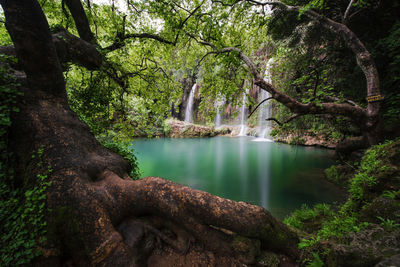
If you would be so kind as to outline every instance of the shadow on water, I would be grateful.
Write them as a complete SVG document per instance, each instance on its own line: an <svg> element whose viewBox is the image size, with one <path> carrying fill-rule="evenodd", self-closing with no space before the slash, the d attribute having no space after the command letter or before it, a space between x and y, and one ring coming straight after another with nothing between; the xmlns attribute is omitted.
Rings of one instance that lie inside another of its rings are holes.
<svg viewBox="0 0 400 267"><path fill-rule="evenodd" d="M252 137L240 137L236 138L222 137L215 138L183 139L140 139L133 141L132 146L136 150L139 163L143 176L158 176L220 196L238 201L243 201L262 206L269 210L275 217L282 218L303 204L312 205L323 202L330 203L344 199L344 192L325 180L323 170L333 164L333 152L325 149L295 146L269 142L252 142Z"/></svg>

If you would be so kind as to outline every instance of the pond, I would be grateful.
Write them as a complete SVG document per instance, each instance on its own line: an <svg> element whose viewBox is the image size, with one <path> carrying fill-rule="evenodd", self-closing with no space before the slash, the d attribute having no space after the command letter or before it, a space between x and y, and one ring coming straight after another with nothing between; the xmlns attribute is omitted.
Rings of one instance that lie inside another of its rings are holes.
<svg viewBox="0 0 400 267"><path fill-rule="evenodd" d="M280 220L304 204L311 206L317 203L332 203L342 200L344 196L342 190L325 180L323 170L333 164L333 151L311 147L293 146L271 142L254 142L253 137L215 137L213 138L174 139L167 138L155 139L138 139L133 141L132 145L136 152L143 177L148 176L158 176L196 189L203 190L218 196L238 201L243 201L264 207Z"/></svg>

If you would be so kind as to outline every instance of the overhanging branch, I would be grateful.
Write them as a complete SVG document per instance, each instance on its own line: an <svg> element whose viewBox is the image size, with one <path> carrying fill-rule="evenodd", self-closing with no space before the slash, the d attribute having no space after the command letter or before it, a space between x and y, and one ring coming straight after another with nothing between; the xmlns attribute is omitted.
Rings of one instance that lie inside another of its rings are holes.
<svg viewBox="0 0 400 267"><path fill-rule="evenodd" d="M249 119L259 107L260 106L265 102L269 100L273 99L273 97L269 97L265 99L260 102L248 116Z"/></svg>
<svg viewBox="0 0 400 267"><path fill-rule="evenodd" d="M277 123L278 125L282 126L284 124L288 123L294 119L301 116L306 115L304 114L294 114L283 122L281 122L277 119L272 117L270 118L265 119L268 121L273 121Z"/></svg>
<svg viewBox="0 0 400 267"><path fill-rule="evenodd" d="M104 51L109 52L122 48L125 44L124 43L125 40L134 38L143 39L152 39L160 42L163 43L171 45L176 45L176 41L170 41L158 35L149 33L130 33L132 34L127 34L118 38L117 36L117 40L113 43L107 47L101 49Z"/></svg>

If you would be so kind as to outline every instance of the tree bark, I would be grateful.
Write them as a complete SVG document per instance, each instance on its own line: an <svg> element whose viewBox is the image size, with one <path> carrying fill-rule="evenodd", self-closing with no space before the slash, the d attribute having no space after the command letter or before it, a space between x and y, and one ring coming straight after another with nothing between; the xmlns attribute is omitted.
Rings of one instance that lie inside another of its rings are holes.
<svg viewBox="0 0 400 267"><path fill-rule="evenodd" d="M63 5L65 3L70 11L75 23L75 25L78 31L80 38L90 43L94 43L94 37L92 32L85 12L80 0L64 0L62 1Z"/></svg>
<svg viewBox="0 0 400 267"><path fill-rule="evenodd" d="M16 159L15 163L16 177L23 184L36 183L37 167L31 157L33 152L43 147L43 165L51 167L50 186L47 193L47 204L50 209L48 220L48 241L41 244L43 253L40 265L51 259L52 265L101 266L141 266L155 246L140 245L144 238L148 241L149 232L162 241L163 246L171 248L183 257L187 251L194 250L179 241L185 237L204 247L203 253L211 252L220 257L229 256L228 265L243 263L254 264L260 249L269 250L295 260L299 254L297 247L298 235L275 219L262 207L224 199L155 177L134 181L128 176L129 166L125 160L100 145L87 127L68 106L62 70L53 40L45 17L38 3L34 0L7 1L1 0L1 4L5 13L8 30L14 43L16 53L28 78L20 77L21 89L24 93L19 102L20 111L14 115L11 130L11 146L15 152Z"/></svg>

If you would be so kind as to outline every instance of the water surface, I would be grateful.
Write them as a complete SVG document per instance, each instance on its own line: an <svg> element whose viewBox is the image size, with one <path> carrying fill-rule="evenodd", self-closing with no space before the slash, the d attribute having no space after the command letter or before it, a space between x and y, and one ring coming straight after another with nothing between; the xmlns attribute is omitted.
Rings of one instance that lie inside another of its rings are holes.
<svg viewBox="0 0 400 267"><path fill-rule="evenodd" d="M132 145L136 152L143 176L157 176L223 197L238 201L243 201L263 206L278 218L282 218L303 204L311 205L322 202L330 203L343 199L343 192L324 179L323 169L333 164L332 151L310 147L292 146L284 144L268 142L253 142L251 137L240 137L236 138L222 137L212 138L180 139L165 138L161 139L140 139L133 141Z"/></svg>

